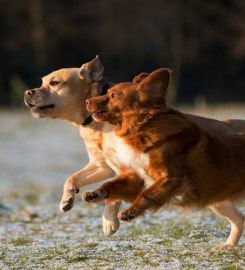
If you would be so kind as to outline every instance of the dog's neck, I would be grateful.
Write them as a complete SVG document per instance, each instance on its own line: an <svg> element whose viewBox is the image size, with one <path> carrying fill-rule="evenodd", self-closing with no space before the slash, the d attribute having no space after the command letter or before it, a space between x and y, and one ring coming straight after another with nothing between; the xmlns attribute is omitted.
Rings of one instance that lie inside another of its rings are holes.
<svg viewBox="0 0 245 270"><path fill-rule="evenodd" d="M129 113L123 115L121 124L118 124L115 130L117 136L122 137L126 143L132 146L139 151L146 152L162 144L167 139L171 137L176 136L184 131L193 124L185 118L181 114L174 110L169 108L164 109L166 110L156 110L138 113Z"/></svg>

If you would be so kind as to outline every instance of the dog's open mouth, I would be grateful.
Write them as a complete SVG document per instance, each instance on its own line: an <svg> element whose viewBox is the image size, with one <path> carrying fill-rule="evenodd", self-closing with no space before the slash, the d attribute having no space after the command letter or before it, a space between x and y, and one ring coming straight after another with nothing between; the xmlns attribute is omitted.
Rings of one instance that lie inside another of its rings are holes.
<svg viewBox="0 0 245 270"><path fill-rule="evenodd" d="M50 109L54 108L55 106L56 105L52 104L41 106L37 106L31 103L28 103L28 106L33 109L41 110Z"/></svg>
<svg viewBox="0 0 245 270"><path fill-rule="evenodd" d="M96 112L92 113L92 116L95 121L99 122L104 120L108 112L106 111L102 111L100 112Z"/></svg>

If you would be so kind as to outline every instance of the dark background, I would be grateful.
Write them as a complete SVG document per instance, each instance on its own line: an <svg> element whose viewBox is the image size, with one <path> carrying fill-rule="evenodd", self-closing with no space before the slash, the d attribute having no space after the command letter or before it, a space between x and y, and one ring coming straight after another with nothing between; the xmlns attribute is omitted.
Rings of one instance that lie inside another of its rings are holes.
<svg viewBox="0 0 245 270"><path fill-rule="evenodd" d="M4 0L0 0L0 105L19 105L23 103L22 98L24 89L40 86L40 77L56 69L67 67L80 66L99 54L106 70L107 77L114 82L131 80L133 76L140 72L148 72L161 67L169 67L173 69L173 80L170 95L173 102L182 103L192 103L197 97L201 97L212 103L245 101L245 0L239 0L132 0Z"/></svg>

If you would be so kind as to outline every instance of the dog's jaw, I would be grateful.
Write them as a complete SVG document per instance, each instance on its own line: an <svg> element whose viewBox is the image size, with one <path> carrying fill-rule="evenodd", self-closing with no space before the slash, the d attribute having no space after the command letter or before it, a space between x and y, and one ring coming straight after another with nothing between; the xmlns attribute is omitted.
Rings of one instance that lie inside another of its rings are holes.
<svg viewBox="0 0 245 270"><path fill-rule="evenodd" d="M97 122L102 122L106 120L106 117L108 113L104 111L105 112L100 112L92 113L92 118Z"/></svg>
<svg viewBox="0 0 245 270"><path fill-rule="evenodd" d="M39 106L36 106L31 104L27 104L27 105L30 109L32 114L35 118L40 118L49 117L52 113L54 109L55 111L55 104L51 104Z"/></svg>
<svg viewBox="0 0 245 270"><path fill-rule="evenodd" d="M41 118L48 117L50 113L54 110L55 106L55 104L35 105L29 102L25 99L24 101L27 107L30 108L31 114L36 118Z"/></svg>

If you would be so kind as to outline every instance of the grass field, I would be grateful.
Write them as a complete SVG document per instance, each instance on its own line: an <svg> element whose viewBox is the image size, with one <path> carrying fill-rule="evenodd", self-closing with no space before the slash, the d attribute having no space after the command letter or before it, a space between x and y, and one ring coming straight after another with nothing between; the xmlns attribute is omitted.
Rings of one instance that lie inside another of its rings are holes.
<svg viewBox="0 0 245 270"><path fill-rule="evenodd" d="M59 211L59 202L62 192L63 183L68 176L85 165L88 160L84 146L79 137L77 129L62 121L46 120L36 120L27 111L0 111L0 118L0 223L0 269L128 269L215 269L226 270L245 269L245 235L241 240L239 246L231 250L217 250L212 247L225 240L229 233L229 224L223 219L216 216L208 209L197 213L192 212L182 213L180 209L171 208L151 215L147 215L130 224L122 223L120 229L114 236L107 238L103 235L101 217L103 210L103 205L92 206L85 203L77 196L75 206L70 212L64 214ZM212 107L192 112L220 119L231 118L240 118L245 119L245 111L243 106L235 107L231 105L224 107ZM241 205L241 208L245 214L245 205ZM188 108L181 109L190 112Z"/></svg>

